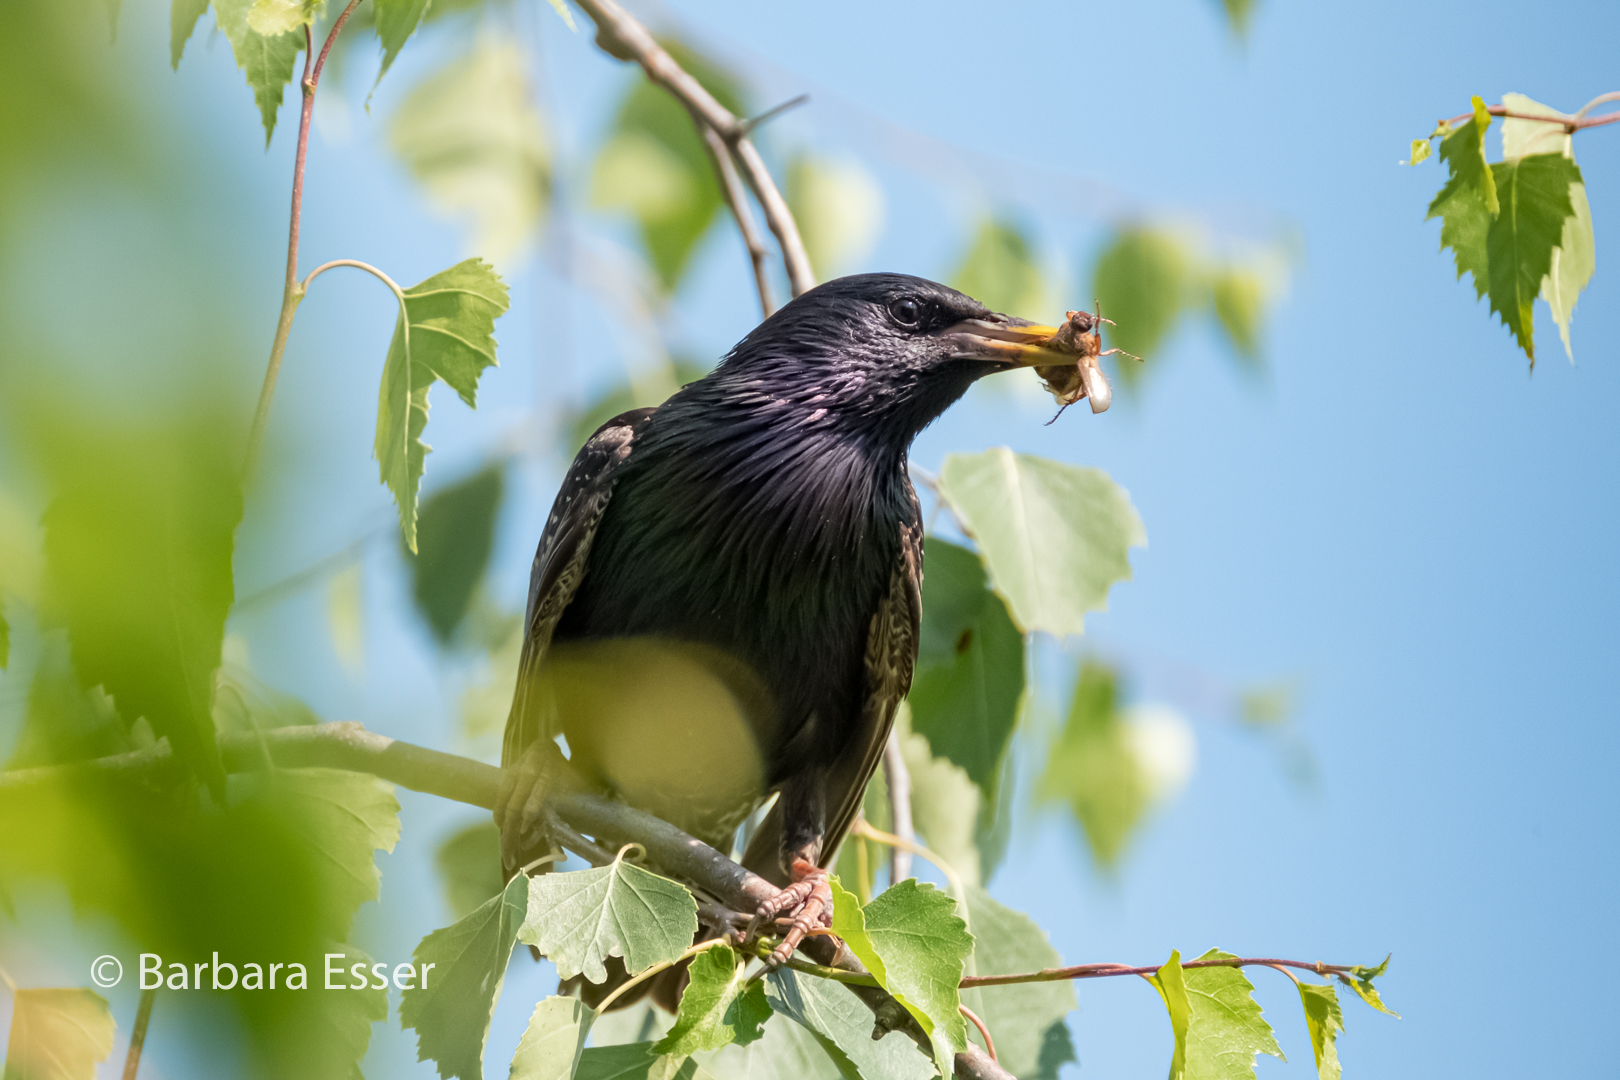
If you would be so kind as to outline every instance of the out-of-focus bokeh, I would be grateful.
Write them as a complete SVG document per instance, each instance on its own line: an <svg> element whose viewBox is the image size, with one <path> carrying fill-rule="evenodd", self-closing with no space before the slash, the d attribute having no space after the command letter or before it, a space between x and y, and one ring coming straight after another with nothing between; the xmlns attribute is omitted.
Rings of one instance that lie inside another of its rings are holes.
<svg viewBox="0 0 1620 1080"><path fill-rule="evenodd" d="M777 9L726 2L634 7L724 103L746 116L809 93L758 132L821 276L884 268L939 278L1032 319L1101 308L1118 389L1108 414L1056 411L1033 377L988 381L918 440L912 460L946 489L990 446L1104 470L1127 491L1150 539L1078 633L1058 639L1020 612L1013 587L964 547L970 523L931 496L930 605L905 744L923 837L969 879L1044 926L1065 961L1161 962L1172 947L1365 963L1396 954L1381 985L1400 1022L1348 1003L1340 1055L1350 1075L1603 1071L1605 1008L1572 966L1614 946L1615 592L1620 320L1605 260L1577 309L1570 366L1542 308L1536 374L1455 272L1423 215L1443 172L1396 163L1436 119L1515 90L1567 110L1608 89L1620 12L1598 3L1327 7L1284 1ZM116 1075L136 1010L133 941L171 957L321 965L328 950L393 962L500 888L492 828L479 810L337 774L226 777L207 737L331 719L494 762L511 693L530 560L563 468L596 423L700 376L759 319L750 264L684 109L538 2L440 0L385 74L369 2L339 40L316 101L303 213L300 273L333 259L363 259L407 287L473 255L492 261L511 297L472 411L448 386L433 387L415 555L372 459L378 391L399 306L376 278L342 267L315 281L292 330L259 470L244 492L239 468L282 293L298 89L254 98L233 51L250 5L228 0L181 34L157 0L12 0L0 9L0 754L9 770L150 750L166 736L178 762L160 783L68 775L0 793L0 970L22 987L83 987L97 955L123 956L125 979L104 993L118 1029L100 1076ZM160 993L142 1076L325 1075L359 1056L366 1076L433 1076L399 1022L399 990L354 992L334 1014L298 992ZM1067 1076L1155 1074L1171 1048L1158 998L1133 979L1079 984ZM518 949L494 1015L485 1067L499 1073L556 972ZM1601 247L1620 206L1620 132L1598 128L1575 139ZM1312 1057L1289 985L1255 978L1289 1063L1263 1060L1263 1075L1308 1075ZM843 876L862 891L881 886L881 850L851 844ZM312 836L348 865L375 852L381 882L333 874ZM971 723L1011 741L994 755L949 743ZM963 683L984 656L1026 677ZM884 788L874 785L867 815L885 828ZM319 806L367 808L339 826Z"/></svg>

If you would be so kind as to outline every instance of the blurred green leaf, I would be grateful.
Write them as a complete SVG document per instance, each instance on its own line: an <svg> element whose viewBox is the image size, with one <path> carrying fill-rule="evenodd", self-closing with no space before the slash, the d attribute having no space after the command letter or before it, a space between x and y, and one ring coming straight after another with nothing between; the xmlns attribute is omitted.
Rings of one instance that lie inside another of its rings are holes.
<svg viewBox="0 0 1620 1080"><path fill-rule="evenodd" d="M1150 790L1119 717L1114 673L1102 665L1089 661L1082 666L1065 726L1049 753L1038 787L1041 799L1065 801L1081 825L1095 859L1103 866L1113 865L1150 802Z"/></svg>
<svg viewBox="0 0 1620 1080"><path fill-rule="evenodd" d="M109 420L85 431L86 416L53 425L38 447L54 496L45 516L47 614L68 629L76 668L87 686L103 685L128 724L144 716L158 735L168 736L177 755L219 794L225 782L213 736L211 690L220 660L225 618L233 600L232 544L242 505L232 455L219 449L238 444L234 431L211 424L121 429Z"/></svg>
<svg viewBox="0 0 1620 1080"><path fill-rule="evenodd" d="M1240 36L1246 36L1249 26L1249 21L1255 7L1256 0L1223 0L1223 5L1231 29Z"/></svg>
<svg viewBox="0 0 1620 1080"><path fill-rule="evenodd" d="M249 28L264 36L272 37L310 25L319 17L324 6L324 0L254 0L247 17Z"/></svg>
<svg viewBox="0 0 1620 1080"><path fill-rule="evenodd" d="M89 989L15 989L12 994L13 1010L3 1080L92 1080L96 1065L110 1056L116 1024L103 997Z"/></svg>
<svg viewBox="0 0 1620 1080"><path fill-rule="evenodd" d="M304 34L295 30L268 37L254 30L248 23L248 14L255 0L213 0L218 27L230 42L237 63L244 73L258 106L266 133L266 146L270 142L286 86L294 80L297 57L304 47Z"/></svg>
<svg viewBox="0 0 1620 1080"><path fill-rule="evenodd" d="M934 753L960 765L991 802L995 799L994 784L1016 721L1024 683L1024 640L999 597L990 591L982 563L975 552L930 536L925 542L925 567L919 656L909 697L913 730L926 737Z"/></svg>
<svg viewBox="0 0 1620 1080"><path fill-rule="evenodd" d="M939 477L940 494L968 524L978 542L994 588L1006 600L1014 620L1024 632L1045 631L1059 636L1083 631L1085 612L1105 609L1109 588L1131 576L1128 549L1147 544L1143 525L1126 492L1100 470L1073 466L997 447L979 454L948 454Z"/></svg>
<svg viewBox="0 0 1620 1080"><path fill-rule="evenodd" d="M213 715L216 731L246 734L283 727L319 724L319 718L302 699L267 686L244 667L226 660L216 674Z"/></svg>
<svg viewBox="0 0 1620 1080"><path fill-rule="evenodd" d="M441 645L448 644L468 610L475 589L483 577L492 550L496 520L504 493L504 470L495 464L436 492L423 502L418 522L418 550L412 564L414 600Z"/></svg>
<svg viewBox="0 0 1620 1080"><path fill-rule="evenodd" d="M602 984L608 976L603 962L610 956L622 957L629 972L634 975L657 963L674 960L690 946L697 931L697 905L690 892L681 885L620 859L607 866L572 872L545 874L535 879L528 897L528 914L519 934L520 940L538 947L555 965L564 980L582 974L592 983Z"/></svg>
<svg viewBox="0 0 1620 1080"><path fill-rule="evenodd" d="M469 259L404 291L404 298L383 371L374 451L383 481L395 495L406 547L416 552L418 490L428 449L420 438L428 420L428 391L437 378L455 390L469 407L476 407L477 384L483 369L496 365L496 343L493 336L494 320L509 308L508 289L491 267L480 259Z"/></svg>
<svg viewBox="0 0 1620 1080"><path fill-rule="evenodd" d="M1260 360L1260 339L1266 299L1265 282L1255 270L1240 265L1219 268L1211 284L1214 309L1220 323L1238 356L1252 364Z"/></svg>
<svg viewBox="0 0 1620 1080"><path fill-rule="evenodd" d="M377 898L381 876L375 865L373 850L392 851L399 837L399 804L392 785L372 775L325 768L300 768L239 775L232 779L233 792L244 803L257 803L286 823L291 833L314 853L323 932L338 941L346 938L359 905Z"/></svg>
<svg viewBox="0 0 1620 1080"><path fill-rule="evenodd" d="M388 989L376 987L377 974L373 968L373 958L349 944L335 942L326 944L321 959L323 969L328 959L326 953L341 953L344 976L334 980L346 988L340 993L319 993L301 1018L304 1025L296 1037L304 1039L312 1053L300 1060L298 1070L283 1075L342 1078L346 1080L364 1080L358 1066L369 1048L372 1024L388 1020ZM372 973L364 988L356 989L351 968L358 963ZM323 981L311 985L325 987L324 972L317 973L311 968L314 977Z"/></svg>
<svg viewBox="0 0 1620 1080"><path fill-rule="evenodd" d="M664 89L639 76L615 120L614 135L600 153L592 177L592 202L599 207L626 210L637 220L646 254L663 287L670 292L678 285L696 247L723 205L721 193L706 149L684 106ZM747 114L740 90L731 74L677 41L661 41L679 65L736 115Z"/></svg>
<svg viewBox="0 0 1620 1080"><path fill-rule="evenodd" d="M1174 1047L1172 1061L1169 1071L1169 1080L1183 1080L1186 1074L1187 1047L1191 1009L1178 950L1173 950L1167 962L1148 980L1159 992L1169 1015L1174 1036Z"/></svg>
<svg viewBox="0 0 1620 1080"><path fill-rule="evenodd" d="M1564 236L1566 222L1574 221L1575 211L1571 198L1572 186L1583 182L1578 165L1561 154L1542 154L1490 166L1500 198L1500 211L1491 222L1486 236L1490 306L1514 335L1528 359L1534 364L1533 303L1553 267L1554 252Z"/></svg>
<svg viewBox="0 0 1620 1080"><path fill-rule="evenodd" d="M1341 1070L1336 1049L1336 1038L1342 1030L1342 1013L1333 985L1321 985L1299 982L1297 986L1300 994L1316 1063L1319 1080L1340 1080Z"/></svg>
<svg viewBox="0 0 1620 1080"><path fill-rule="evenodd" d="M1228 967L1188 968L1183 973L1190 1011L1186 1055L1187 1074L1210 1080L1254 1080L1256 1055L1262 1053L1286 1060L1253 995L1253 986L1240 969ZM1197 959L1235 959L1233 955L1213 948Z"/></svg>
<svg viewBox="0 0 1620 1080"><path fill-rule="evenodd" d="M361 563L356 560L331 576L327 586L327 616L334 651L343 667L352 674L360 672L364 661L364 582Z"/></svg>
<svg viewBox="0 0 1620 1080"><path fill-rule="evenodd" d="M550 996L537 1003L511 1062L509 1080L571 1080L575 1076L595 1014L577 998Z"/></svg>
<svg viewBox="0 0 1620 1080"><path fill-rule="evenodd" d="M573 1080L708 1080L707 1075L693 1060L653 1055L651 1041L611 1046L586 1048L583 1053Z"/></svg>
<svg viewBox="0 0 1620 1080"><path fill-rule="evenodd" d="M1001 1066L1021 1080L1055 1080L1062 1065L1077 1060L1065 1019L1078 1005L1072 982L1049 982L1021 984L961 991L962 1003L975 1012L991 1031ZM980 888L968 888L966 898L974 940L970 974L987 975L1035 971L1063 966L1061 957L1051 945L1046 932L1027 916L1001 905ZM974 1028L967 1029L970 1037L982 1044Z"/></svg>
<svg viewBox="0 0 1620 1080"><path fill-rule="evenodd" d="M417 1029L419 1060L434 1059L441 1077L482 1080L482 1056L492 1016L516 938L528 908L529 879L520 873L498 894L452 926L431 932L417 947L412 957L421 980L403 993L400 1006L401 1027Z"/></svg>
<svg viewBox="0 0 1620 1080"><path fill-rule="evenodd" d="M689 981L681 996L676 1022L667 1035L652 1048L654 1053L675 1056L688 1056L694 1052L716 1050L733 1043L748 1044L759 1039L773 1012L758 981L746 977L746 969L729 945L717 945L700 952L693 958L688 971Z"/></svg>
<svg viewBox="0 0 1620 1080"><path fill-rule="evenodd" d="M1116 232L1098 256L1092 272L1092 294L1103 315L1115 323L1104 332L1104 348L1117 347L1151 363L1190 301L1195 275L1194 258L1177 235L1143 226L1131 226ZM1137 362L1124 357L1115 366L1126 386L1134 384L1142 372Z"/></svg>
<svg viewBox="0 0 1620 1080"><path fill-rule="evenodd" d="M533 102L522 53L515 45L498 45L482 38L470 51L414 86L388 126L390 145L425 188L431 200L450 215L471 218L477 252L499 264L522 248L542 221L550 192L550 153L545 128Z"/></svg>
<svg viewBox="0 0 1620 1080"><path fill-rule="evenodd" d="M177 70L186 43L194 31L196 23L207 10L210 0L171 0L171 66Z"/></svg>
<svg viewBox="0 0 1620 1080"><path fill-rule="evenodd" d="M1550 308L1568 357L1573 361L1570 326L1578 297L1595 272L1595 239L1590 208L1584 182L1572 182L1569 191L1573 214L1565 220L1559 246L1553 253L1551 268L1542 283L1540 295Z"/></svg>
<svg viewBox="0 0 1620 1080"><path fill-rule="evenodd" d="M960 264L948 280L951 286L979 300L994 311L1028 318L1043 309L1047 292L1042 273L1023 231L1010 222L986 219L978 225L971 243Z"/></svg>
<svg viewBox="0 0 1620 1080"><path fill-rule="evenodd" d="M380 82L407 41L414 33L429 8L431 0L373 0L375 27L384 52L376 82Z"/></svg>
<svg viewBox="0 0 1620 1080"><path fill-rule="evenodd" d="M919 1021L932 1040L936 1061L945 1076L952 1072L954 1054L966 1045L966 1023L961 1014L958 987L966 959L974 948L974 939L956 912L957 902L945 892L911 878L896 884L868 904L863 911L864 932L871 952L882 960L878 967L867 966Z"/></svg>
<svg viewBox="0 0 1620 1080"><path fill-rule="evenodd" d="M821 281L845 274L871 252L881 234L885 213L883 190L874 177L854 159L834 159L801 154L793 159L786 170L784 196L798 224L807 254Z"/></svg>
<svg viewBox="0 0 1620 1080"><path fill-rule="evenodd" d="M933 1066L904 1035L892 1033L877 1041L872 1038L873 1018L869 1008L842 986L823 979L801 976L785 967L769 975L765 982L765 992L772 1009L795 1022L767 1025L764 1039L750 1047L726 1051L717 1057L717 1064L728 1056L739 1058L751 1053L748 1070L728 1073L709 1065L719 1080L828 1080L840 1076L847 1080L923 1080L936 1074Z"/></svg>
<svg viewBox="0 0 1620 1080"><path fill-rule="evenodd" d="M981 885L987 869L975 841L978 824L983 813L984 798L980 791L960 766L933 754L925 738L909 731L909 721L897 718L902 753L912 783L912 808L914 828L924 838L929 849L944 859L966 883Z"/></svg>
<svg viewBox="0 0 1620 1080"><path fill-rule="evenodd" d="M19 623L19 662L7 675L20 683L21 731L5 767L9 769L52 765L110 756L136 749L129 726L122 721L113 702L100 687L85 688L75 669L64 630L34 631L31 650L22 652L24 624Z"/></svg>
<svg viewBox="0 0 1620 1080"><path fill-rule="evenodd" d="M522 612L501 612L476 603L465 623L467 630L465 637L483 646L488 652L487 665L481 668L482 674L463 690L459 705L464 734L469 738L476 739L498 734L503 730L510 708L513 689L516 681L524 633L524 618Z"/></svg>
<svg viewBox="0 0 1620 1080"><path fill-rule="evenodd" d="M435 860L448 906L456 919L463 918L503 889L499 832L492 820L483 820L468 826L451 835L437 849Z"/></svg>
<svg viewBox="0 0 1620 1080"><path fill-rule="evenodd" d="M1449 165L1449 178L1429 205L1426 219L1442 217L1441 248L1452 248L1459 280L1466 271L1472 275L1477 298L1484 296L1489 286L1487 236L1492 217L1497 213L1494 180L1484 155L1484 132L1489 120L1488 113L1481 122L1477 116L1455 129L1442 140L1439 157Z"/></svg>

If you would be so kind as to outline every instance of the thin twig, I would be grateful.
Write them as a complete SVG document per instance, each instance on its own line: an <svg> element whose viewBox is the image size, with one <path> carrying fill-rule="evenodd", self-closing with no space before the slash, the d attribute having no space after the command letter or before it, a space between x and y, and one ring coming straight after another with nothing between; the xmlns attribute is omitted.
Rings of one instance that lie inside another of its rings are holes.
<svg viewBox="0 0 1620 1080"><path fill-rule="evenodd" d="M1578 113L1571 116L1560 114L1554 116L1531 114L1509 109L1502 105L1487 106L1486 111L1492 116L1547 123L1560 124L1569 133L1588 128L1620 122L1620 112L1613 112L1594 117L1585 115L1590 109L1607 101L1620 100L1620 91L1601 95L1588 104ZM1462 123L1472 118L1475 114L1471 111L1440 121L1441 126L1450 126Z"/></svg>
<svg viewBox="0 0 1620 1080"><path fill-rule="evenodd" d="M650 78L682 101L698 120L716 132L735 157L764 214L767 224L779 243L793 296L799 296L814 286L815 278L796 223L759 153L750 140L748 124L734 115L665 51L641 23L627 13L615 0L576 0L597 26L596 43L611 56L638 63Z"/></svg>
<svg viewBox="0 0 1620 1080"><path fill-rule="evenodd" d="M309 24L305 24L305 64L300 84L302 91L302 105L296 146L283 299L265 375L251 427L244 467L244 478L250 478L255 470L267 428L270 408L282 360L296 310L303 293L297 278L297 262L305 168L315 95L325 63L338 35L361 0L351 0L333 24L318 57L314 53L312 32Z"/></svg>
<svg viewBox="0 0 1620 1080"><path fill-rule="evenodd" d="M753 117L743 120L740 125L743 131L751 133L762 125L799 106L807 103L810 99L810 95L807 93L799 95L769 109Z"/></svg>
<svg viewBox="0 0 1620 1080"><path fill-rule="evenodd" d="M712 127L698 120L713 165L720 180L722 192L738 227L751 261L762 312L762 319L769 318L775 309L768 274L769 253L755 222L733 160L725 142Z"/></svg>
<svg viewBox="0 0 1620 1080"><path fill-rule="evenodd" d="M1131 966L1120 964L1091 964L1010 975L974 976L962 978L960 989L980 987L1138 975L1145 976L1155 974L1163 965ZM1339 965L1272 958L1233 958L1184 961L1180 966L1185 969L1212 967L1230 967L1261 966L1305 970L1326 977L1352 972L1354 965Z"/></svg>
<svg viewBox="0 0 1620 1080"><path fill-rule="evenodd" d="M995 1048L993 1040L987 1027L980 1017L965 1005L959 1004L959 1011L976 1027L984 1041L989 1056L992 1061L999 1061Z"/></svg>
<svg viewBox="0 0 1620 1080"><path fill-rule="evenodd" d="M715 938L691 946L675 959L655 964L618 986L599 1003L596 1010L599 1015L607 1012L611 1003L637 984L706 950L715 946L729 943L727 938Z"/></svg>
<svg viewBox="0 0 1620 1080"><path fill-rule="evenodd" d="M897 837L911 844L916 842L911 810L911 786L909 774L900 746L898 729L891 729L884 751L883 762L889 798L893 831ZM911 851L903 845L893 845L891 849L890 872L890 884L896 884L911 876Z"/></svg>
<svg viewBox="0 0 1620 1080"><path fill-rule="evenodd" d="M155 996L155 987L142 990L121 1080L136 1080L137 1073Z"/></svg>

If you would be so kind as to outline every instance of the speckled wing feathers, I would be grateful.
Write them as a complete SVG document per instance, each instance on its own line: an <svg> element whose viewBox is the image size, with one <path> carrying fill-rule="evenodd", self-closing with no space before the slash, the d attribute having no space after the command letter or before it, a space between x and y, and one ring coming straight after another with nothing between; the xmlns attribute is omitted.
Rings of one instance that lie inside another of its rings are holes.
<svg viewBox="0 0 1620 1080"><path fill-rule="evenodd" d="M556 626L584 577L591 544L610 499L618 471L631 454L634 440L655 410L649 408L623 413L603 425L587 442L576 457L554 503L535 555L528 599L525 636L514 697L503 740L502 766L509 766L538 738L556 736L556 732L542 729L545 722L529 697Z"/></svg>

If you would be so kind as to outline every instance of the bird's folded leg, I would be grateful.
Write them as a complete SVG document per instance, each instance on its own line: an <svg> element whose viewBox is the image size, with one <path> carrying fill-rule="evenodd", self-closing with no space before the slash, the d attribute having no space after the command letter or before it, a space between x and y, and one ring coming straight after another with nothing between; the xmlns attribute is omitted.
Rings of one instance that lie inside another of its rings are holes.
<svg viewBox="0 0 1620 1080"><path fill-rule="evenodd" d="M781 942L765 962L774 968L786 963L799 943L814 929L832 926L833 906L827 871L802 858L795 858L791 866L793 883L760 905L749 931L750 936L762 924L785 912L792 920Z"/></svg>
<svg viewBox="0 0 1620 1080"><path fill-rule="evenodd" d="M548 800L561 781L567 779L568 765L555 741L540 739L529 746L517 761L503 771L494 811L495 820L500 833L503 866L508 876L515 874L536 853L543 855L553 849L555 815L549 807Z"/></svg>

